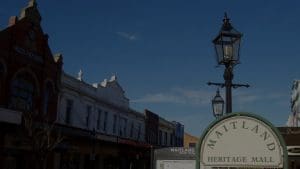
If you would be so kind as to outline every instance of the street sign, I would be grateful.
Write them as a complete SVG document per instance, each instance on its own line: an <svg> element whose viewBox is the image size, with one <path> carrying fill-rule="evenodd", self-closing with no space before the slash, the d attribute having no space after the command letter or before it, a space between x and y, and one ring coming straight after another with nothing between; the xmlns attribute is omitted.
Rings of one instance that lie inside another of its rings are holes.
<svg viewBox="0 0 300 169"><path fill-rule="evenodd" d="M280 134L272 124L261 118L255 115L244 113L232 113L212 123L201 138L199 145L197 160L199 162L196 169L208 167L231 167L266 168L286 168L286 163L287 153L285 144Z"/></svg>

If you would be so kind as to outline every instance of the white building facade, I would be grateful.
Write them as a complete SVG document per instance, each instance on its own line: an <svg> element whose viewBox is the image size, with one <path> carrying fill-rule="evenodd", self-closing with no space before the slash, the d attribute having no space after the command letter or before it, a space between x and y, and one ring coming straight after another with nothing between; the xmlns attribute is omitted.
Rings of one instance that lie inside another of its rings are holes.
<svg viewBox="0 0 300 169"><path fill-rule="evenodd" d="M150 165L152 144L146 141L146 119L145 115L130 108L129 100L125 95L124 91L118 82L116 76L112 76L109 80L104 79L101 83L89 84L83 81L83 74L81 70L76 78L65 73L62 73L58 105L57 122L62 128L65 134L69 136L69 143L66 139L64 147L68 147L66 153L58 155L57 159L61 159L57 166L61 166L68 165L73 158L81 166L80 169L97 167L102 169L111 168L128 168L132 166L143 169L148 169ZM158 127L161 134L159 147L168 147L175 146L175 138L176 124L159 117Z"/></svg>
<svg viewBox="0 0 300 169"><path fill-rule="evenodd" d="M123 138L143 142L145 141L145 120L144 115L129 108L129 99L125 97L125 93L117 81L116 76L112 76L110 80L105 80L100 83L91 85L86 83L82 80L82 75L79 74L78 79L67 74L63 73L61 79L61 92L59 97L58 116L58 123L69 126L86 130L94 131L97 133L119 138Z"/></svg>

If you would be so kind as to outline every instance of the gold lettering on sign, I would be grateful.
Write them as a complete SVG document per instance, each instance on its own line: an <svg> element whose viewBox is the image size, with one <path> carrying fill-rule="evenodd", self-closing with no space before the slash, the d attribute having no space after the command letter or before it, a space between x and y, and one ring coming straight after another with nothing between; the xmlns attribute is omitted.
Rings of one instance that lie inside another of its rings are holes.
<svg viewBox="0 0 300 169"><path fill-rule="evenodd" d="M268 149L271 151L275 150L275 143L273 142L268 144L267 145Z"/></svg>
<svg viewBox="0 0 300 169"><path fill-rule="evenodd" d="M266 131L260 135L260 137L264 137L264 141L270 137L270 136Z"/></svg>
<svg viewBox="0 0 300 169"><path fill-rule="evenodd" d="M218 139L223 135L221 132L217 131L215 133Z"/></svg>
<svg viewBox="0 0 300 169"><path fill-rule="evenodd" d="M252 129L250 130L253 131L256 133L258 133L258 125L257 125Z"/></svg>
<svg viewBox="0 0 300 169"><path fill-rule="evenodd" d="M245 120L241 121L230 121L220 126L217 130L213 132L212 139L209 139L207 146L211 148L209 149L214 149L215 145L218 141L222 139L222 136L230 131L239 129L243 129L256 134L261 138L262 138L265 143L268 150L272 151L276 149L276 147L275 143L270 140L271 136L271 134L267 131L262 131L263 127L258 124L251 125Z"/></svg>
<svg viewBox="0 0 300 169"><path fill-rule="evenodd" d="M226 126L224 125L223 124L224 131L227 132L228 130Z"/></svg>
<svg viewBox="0 0 300 169"><path fill-rule="evenodd" d="M236 128L237 121L234 121L229 123L232 124L233 129L237 129Z"/></svg>
<svg viewBox="0 0 300 169"><path fill-rule="evenodd" d="M270 163L274 162L272 158L273 157L252 157L251 160L251 162L256 163Z"/></svg>
<svg viewBox="0 0 300 169"><path fill-rule="evenodd" d="M214 149L214 147L217 141L213 140L210 139L209 142L211 143L208 143L208 146L212 149Z"/></svg>
<svg viewBox="0 0 300 169"><path fill-rule="evenodd" d="M231 156L208 156L207 159L208 162L217 163L235 163L247 163L248 161L254 163L270 163L274 162L273 158L270 156L266 156L258 157L260 156L255 157L237 156L229 157Z"/></svg>
<svg viewBox="0 0 300 169"><path fill-rule="evenodd" d="M246 125L245 126L246 122L244 120L243 123L242 128L244 129L248 129L248 126L247 128L245 127Z"/></svg>

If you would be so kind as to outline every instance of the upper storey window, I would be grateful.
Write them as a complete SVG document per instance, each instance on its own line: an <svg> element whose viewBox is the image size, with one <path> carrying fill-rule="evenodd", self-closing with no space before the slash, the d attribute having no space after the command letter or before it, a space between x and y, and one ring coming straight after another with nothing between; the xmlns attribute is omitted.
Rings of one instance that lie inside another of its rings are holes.
<svg viewBox="0 0 300 169"><path fill-rule="evenodd" d="M53 85L52 87L51 83L47 83L47 84L44 91L44 99L43 106L44 110L43 110L45 115L46 114L47 114L50 108L49 106L52 100L50 99L53 98Z"/></svg>
<svg viewBox="0 0 300 169"><path fill-rule="evenodd" d="M13 80L11 84L11 91L10 102L9 107L14 109L21 110L31 111L33 110L34 98L36 91L35 92L36 87L34 84L34 80L32 76L29 73L25 72L21 72L23 73L19 73Z"/></svg>

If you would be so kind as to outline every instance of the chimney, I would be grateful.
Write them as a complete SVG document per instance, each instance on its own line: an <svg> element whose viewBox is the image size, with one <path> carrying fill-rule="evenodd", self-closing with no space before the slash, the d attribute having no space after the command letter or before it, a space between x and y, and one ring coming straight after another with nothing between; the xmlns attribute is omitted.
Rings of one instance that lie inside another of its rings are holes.
<svg viewBox="0 0 300 169"><path fill-rule="evenodd" d="M8 27L9 25L9 27L15 25L18 20L18 17L16 16L11 16L9 19Z"/></svg>

